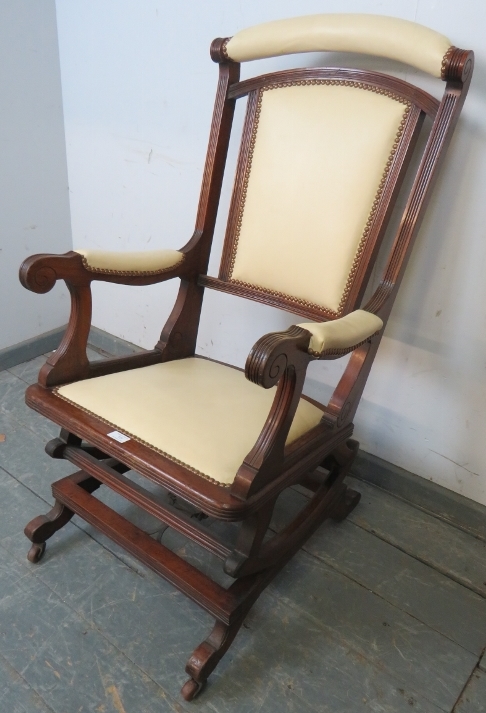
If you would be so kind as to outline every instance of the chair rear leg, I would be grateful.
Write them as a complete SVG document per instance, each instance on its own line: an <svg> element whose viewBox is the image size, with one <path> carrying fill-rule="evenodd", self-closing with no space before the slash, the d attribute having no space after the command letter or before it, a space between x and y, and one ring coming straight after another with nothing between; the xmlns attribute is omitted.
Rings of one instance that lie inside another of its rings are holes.
<svg viewBox="0 0 486 713"><path fill-rule="evenodd" d="M27 555L28 560L32 563L38 563L42 558L45 552L46 546L46 541L69 522L75 513L63 504L56 500L54 506L47 514L38 516L29 522L24 530L26 537L33 543ZM83 471L78 471L69 477L85 490L90 493L94 492L102 483Z"/></svg>
<svg viewBox="0 0 486 713"><path fill-rule="evenodd" d="M337 504L330 518L336 522L342 522L354 509L358 504L361 498L361 493L347 487L341 499Z"/></svg>
<svg viewBox="0 0 486 713"><path fill-rule="evenodd" d="M359 443L353 439L349 439L326 457L323 466L330 471L328 479L328 483L341 483L348 474L357 455L359 447ZM346 486L343 490L342 495L336 503L330 515L331 519L337 522L341 522L352 512L359 502L361 497L360 493Z"/></svg>

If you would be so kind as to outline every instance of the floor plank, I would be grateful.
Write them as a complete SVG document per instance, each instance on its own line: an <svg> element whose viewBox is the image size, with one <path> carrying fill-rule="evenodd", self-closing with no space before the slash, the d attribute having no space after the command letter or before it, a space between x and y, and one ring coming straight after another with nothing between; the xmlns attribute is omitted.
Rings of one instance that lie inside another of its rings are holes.
<svg viewBox="0 0 486 713"><path fill-rule="evenodd" d="M47 706L44 701L24 680L8 663L3 656L0 656L0 709L6 713L53 713L53 709Z"/></svg>
<svg viewBox="0 0 486 713"><path fill-rule="evenodd" d="M363 493L359 505L348 519L365 530L382 539L481 595L486 597L486 543L378 489L361 481L350 479L353 488Z"/></svg>
<svg viewBox="0 0 486 713"><path fill-rule="evenodd" d="M305 553L301 551L269 587L278 589L278 595L283 601L304 611L322 625L330 627L353 650L391 675L405 682L432 703L445 710L451 710L467 678L477 662L477 657L460 647L407 614Z"/></svg>
<svg viewBox="0 0 486 713"><path fill-rule="evenodd" d="M474 672L458 702L454 709L454 713L486 713L486 672L478 669Z"/></svg>
<svg viewBox="0 0 486 713"><path fill-rule="evenodd" d="M486 599L427 565L359 527L350 520L337 524L327 520L305 545L303 549L382 597L395 606L416 618L476 655L480 655L486 645ZM275 529L280 529L293 512L297 512L308 500L302 495L289 490L281 496L272 524Z"/></svg>
<svg viewBox="0 0 486 713"><path fill-rule="evenodd" d="M71 712L86 713L101 710L105 713L119 713L123 710L150 713L176 712L177 707L160 686L156 685L121 652L113 647L98 631L77 615L55 594L25 567L10 561L6 567L0 564L0 577L2 584L0 603L0 653L29 686L57 713Z"/></svg>

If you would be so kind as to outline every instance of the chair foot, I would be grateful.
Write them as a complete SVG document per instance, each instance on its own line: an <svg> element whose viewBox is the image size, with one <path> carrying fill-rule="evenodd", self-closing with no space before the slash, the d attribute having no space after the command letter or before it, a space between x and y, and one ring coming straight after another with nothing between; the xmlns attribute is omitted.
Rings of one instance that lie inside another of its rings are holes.
<svg viewBox="0 0 486 713"><path fill-rule="evenodd" d="M352 512L359 502L362 494L350 488L346 488L342 498L338 502L330 517L336 522L341 522Z"/></svg>
<svg viewBox="0 0 486 713"><path fill-rule="evenodd" d="M187 674L191 677L184 685L181 691L183 697L187 700L191 700L197 696L204 688L209 676L226 652L233 641L241 626L244 617L240 617L237 621L227 625L219 621L216 622L210 634L194 651L188 661L185 669Z"/></svg>
<svg viewBox="0 0 486 713"><path fill-rule="evenodd" d="M191 677L184 685L181 690L181 694L183 698L187 701L191 701L195 698L201 693L205 686L207 682L200 683L196 681Z"/></svg>
<svg viewBox="0 0 486 713"><path fill-rule="evenodd" d="M29 550L27 557L28 561L34 564L38 563L42 558L45 552L46 548L46 543L44 542L39 544L33 544Z"/></svg>
<svg viewBox="0 0 486 713"><path fill-rule="evenodd" d="M38 563L42 558L45 552L47 540L63 527L72 519L74 512L62 503L56 500L53 508L45 515L41 515L36 517L28 523L24 530L24 534L33 544L28 553L27 557L29 562L34 563ZM82 471L79 471L68 477L90 493L98 488L101 483Z"/></svg>
<svg viewBox="0 0 486 713"><path fill-rule="evenodd" d="M56 501L54 507L45 515L38 516L28 523L24 530L24 534L33 544L28 553L27 557L30 562L34 563L38 563L44 554L46 547L46 541L71 520L75 513L61 503Z"/></svg>

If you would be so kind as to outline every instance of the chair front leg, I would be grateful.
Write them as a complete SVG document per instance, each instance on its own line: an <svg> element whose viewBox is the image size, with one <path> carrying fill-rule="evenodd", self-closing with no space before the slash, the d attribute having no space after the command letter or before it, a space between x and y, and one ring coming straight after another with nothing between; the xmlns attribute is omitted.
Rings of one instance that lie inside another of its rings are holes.
<svg viewBox="0 0 486 713"><path fill-rule="evenodd" d="M246 362L245 373L248 379L264 388L270 388L277 384L277 390L268 416L261 432L253 448L245 458L237 473L231 488L232 495L243 500L248 498L273 479L278 474L283 463L285 443L301 396L308 364L313 358L307 351L310 338L310 333L294 325L285 332L267 334L255 344Z"/></svg>

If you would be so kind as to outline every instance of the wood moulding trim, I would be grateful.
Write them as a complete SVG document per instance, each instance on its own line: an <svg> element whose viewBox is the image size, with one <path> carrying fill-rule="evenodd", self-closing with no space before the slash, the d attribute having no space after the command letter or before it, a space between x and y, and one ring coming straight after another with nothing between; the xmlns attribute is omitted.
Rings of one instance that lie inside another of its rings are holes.
<svg viewBox="0 0 486 713"><path fill-rule="evenodd" d="M472 500L429 480L364 451L359 451L357 458L351 469L351 475L380 489L466 532L479 539L486 541L486 506Z"/></svg>
<svg viewBox="0 0 486 713"><path fill-rule="evenodd" d="M174 508L146 489L123 475L117 468L120 464L115 460L105 461L99 460L80 446L62 445L62 457L87 472L89 470L92 475L128 500L160 520L170 527L177 530L220 558L226 558L231 551L216 534L211 532L206 528L202 528L188 515Z"/></svg>
<svg viewBox="0 0 486 713"><path fill-rule="evenodd" d="M328 320L328 315L324 313L321 307L317 305L305 304L301 304L296 301L285 300L277 293L253 286L248 286L243 283L217 278L207 275L200 275L198 279L198 284L204 287L246 298L271 306L288 311L294 314L316 321Z"/></svg>
<svg viewBox="0 0 486 713"><path fill-rule="evenodd" d="M418 107L433 119L440 105L439 100L423 90L401 79L377 72L350 68L320 67L318 68L303 68L288 70L262 75L244 80L231 85L228 92L228 97L238 99L264 87L284 82L320 79L360 82L386 89Z"/></svg>
<svg viewBox="0 0 486 713"><path fill-rule="evenodd" d="M26 361L36 358L56 349L61 342L63 335L67 328L67 325L65 325L16 344L7 347L0 350L0 372L11 368Z"/></svg>
<svg viewBox="0 0 486 713"><path fill-rule="evenodd" d="M371 223L365 249L362 250L361 255L356 257L355 274L348 296L347 310L356 308L361 302L365 288L369 279L369 273L383 240L388 224L389 217L394 205L394 201L400 189L414 149L423 122L424 114L419 107L412 105L408 114L404 118L403 130L397 136L394 146L393 156L391 156L389 169L383 179L380 193L374 210L370 216Z"/></svg>

